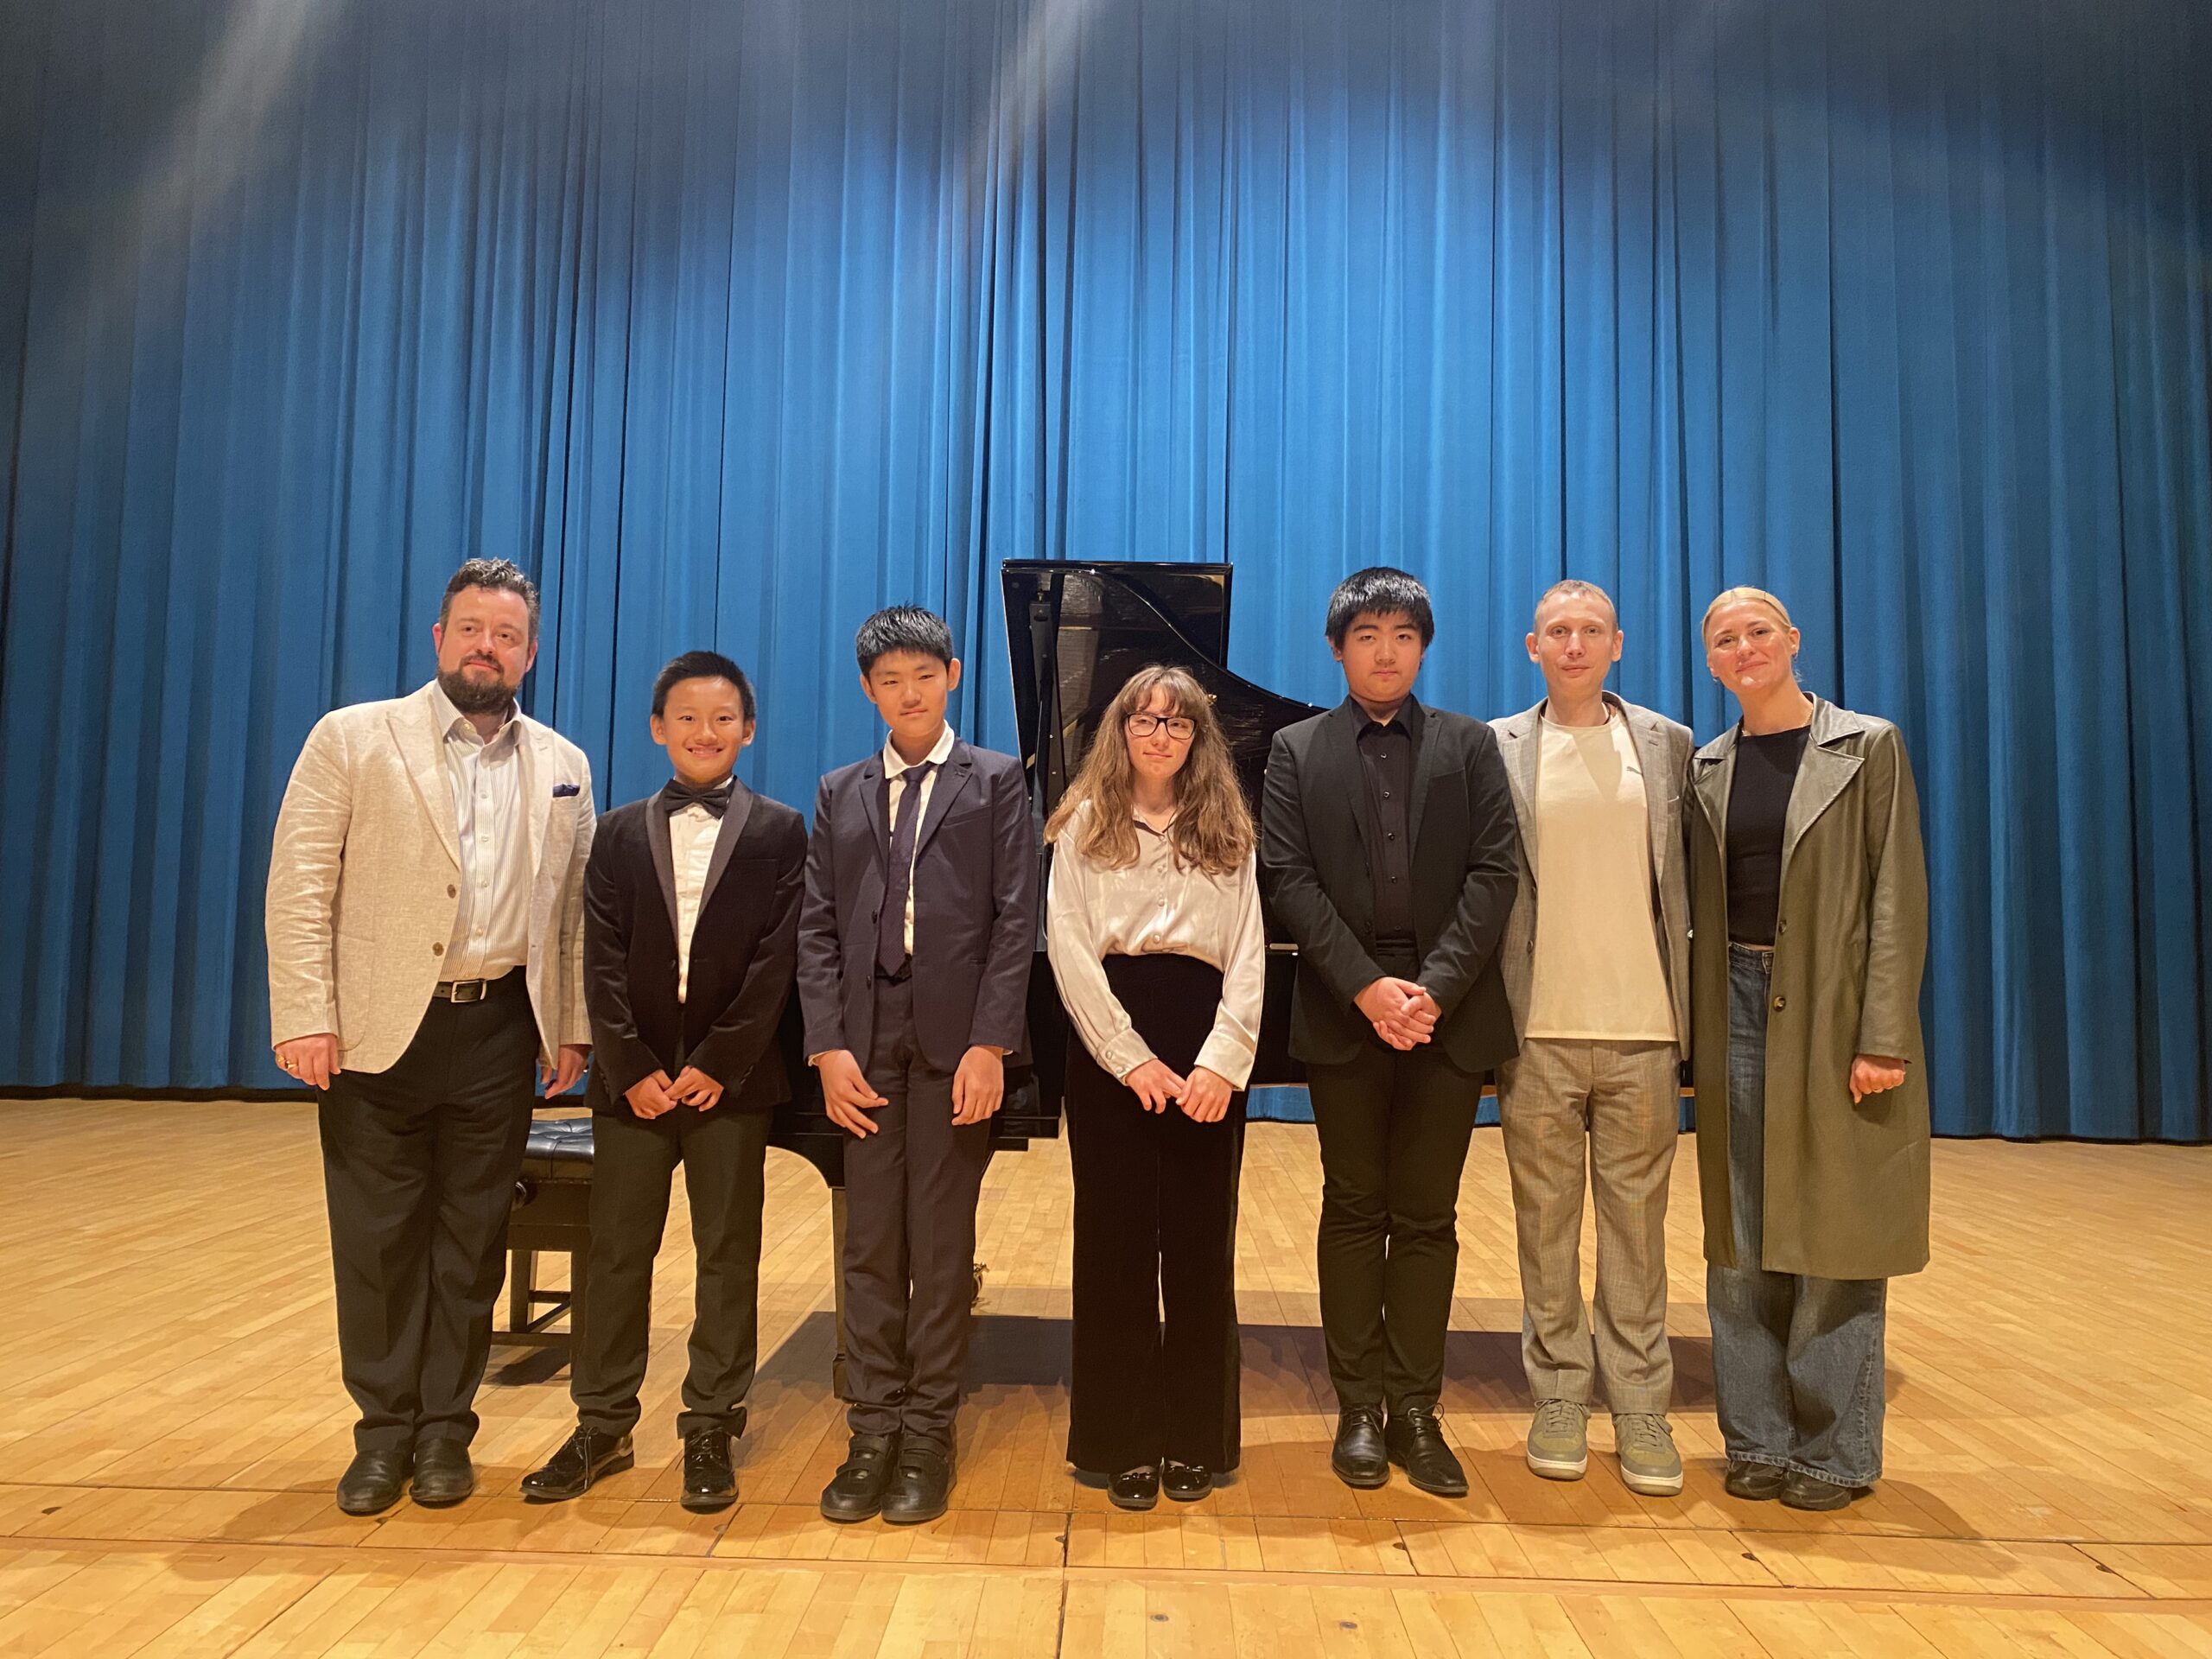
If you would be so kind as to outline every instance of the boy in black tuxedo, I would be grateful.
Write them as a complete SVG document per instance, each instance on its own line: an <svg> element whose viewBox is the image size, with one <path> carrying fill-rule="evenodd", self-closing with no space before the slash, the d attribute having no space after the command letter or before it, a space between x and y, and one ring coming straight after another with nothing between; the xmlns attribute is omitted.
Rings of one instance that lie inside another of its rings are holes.
<svg viewBox="0 0 2212 1659"><path fill-rule="evenodd" d="M944 715L961 671L945 622L927 611L901 606L871 615L855 639L863 689L891 730L884 748L822 780L808 853L798 970L807 1056L820 1075L827 1114L855 1138L844 1148L848 1217L844 1251L850 1453L821 1497L830 1520L922 1522L944 1512L954 1477L954 1429L969 1330L976 1207L988 1154L989 1117L1001 1103L1004 1055L1023 1043L1027 980L1037 941L1038 849L1020 761L958 741Z"/></svg>
<svg viewBox="0 0 2212 1659"><path fill-rule="evenodd" d="M676 774L663 790L603 817L586 873L585 990L596 1052L587 1096L594 1114L590 1249L583 1289L591 1316L571 1365L580 1426L549 1463L521 1483L524 1498L544 1503L580 1496L601 1475L628 1468L647 1363L652 1265L664 1230L673 1171L683 1166L697 1264L695 1318L677 1428L683 1445L683 1507L701 1512L727 1508L737 1496L729 1443L745 1427L745 1399L754 1373L765 1154L771 1109L791 1093L774 1038L792 977L805 857L804 822L794 810L750 791L733 770L756 729L753 691L738 664L713 652L690 652L669 663L654 684L651 725Z"/></svg>

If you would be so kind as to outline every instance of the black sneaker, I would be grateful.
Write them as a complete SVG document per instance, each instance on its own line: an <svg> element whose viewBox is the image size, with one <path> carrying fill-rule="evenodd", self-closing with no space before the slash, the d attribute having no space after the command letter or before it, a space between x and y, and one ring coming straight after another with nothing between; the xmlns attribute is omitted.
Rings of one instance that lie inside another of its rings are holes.
<svg viewBox="0 0 2212 1659"><path fill-rule="evenodd" d="M900 1436L855 1433L850 1438L848 1457L822 1493L819 1508L825 1519L842 1524L860 1522L877 1515L882 1507L885 1492L890 1484L899 1446Z"/></svg>

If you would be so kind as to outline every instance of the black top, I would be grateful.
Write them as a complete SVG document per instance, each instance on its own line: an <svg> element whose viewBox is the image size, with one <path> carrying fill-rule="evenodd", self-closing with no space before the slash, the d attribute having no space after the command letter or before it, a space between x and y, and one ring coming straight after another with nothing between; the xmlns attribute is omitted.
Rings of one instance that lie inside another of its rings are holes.
<svg viewBox="0 0 2212 1659"><path fill-rule="evenodd" d="M1423 711L1410 697L1386 725L1363 717L1357 739L1364 780L1363 813L1375 856L1374 929L1377 943L1411 944L1414 935L1410 868L1408 811Z"/></svg>
<svg viewBox="0 0 2212 1659"><path fill-rule="evenodd" d="M1726 819L1726 870L1728 929L1731 942L1770 946L1775 940L1784 829L1788 807L1809 727L1763 735L1739 732Z"/></svg>

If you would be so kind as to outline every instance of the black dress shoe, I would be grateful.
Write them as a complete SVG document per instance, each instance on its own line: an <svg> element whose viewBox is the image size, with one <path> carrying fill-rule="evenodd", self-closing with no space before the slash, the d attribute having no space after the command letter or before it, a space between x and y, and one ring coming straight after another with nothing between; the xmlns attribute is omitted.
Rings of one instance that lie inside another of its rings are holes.
<svg viewBox="0 0 2212 1659"><path fill-rule="evenodd" d="M1818 1511L1841 1510L1848 1505L1866 1489L1838 1484L1791 1470L1787 1472L1781 1491L1781 1502L1784 1507L1800 1510Z"/></svg>
<svg viewBox="0 0 2212 1659"><path fill-rule="evenodd" d="M1376 1489L1385 1484L1389 1478L1389 1462L1380 1407L1357 1406L1342 1409L1331 1457L1332 1468L1345 1484L1357 1489Z"/></svg>
<svg viewBox="0 0 2212 1659"><path fill-rule="evenodd" d="M391 1451L364 1451L356 1454L336 1486L337 1504L344 1513L353 1516L377 1515L397 1501L411 1469L412 1453L407 1450Z"/></svg>
<svg viewBox="0 0 2212 1659"><path fill-rule="evenodd" d="M602 1476L629 1470L635 1465L632 1446L629 1434L614 1435L579 1426L544 1466L525 1476L519 1484L524 1501L537 1503L569 1500L581 1496Z"/></svg>
<svg viewBox="0 0 2212 1659"><path fill-rule="evenodd" d="M955 1474L950 1450L928 1442L907 1441L901 1446L892 1482L882 1500L881 1515L887 1525L912 1525L933 1520L945 1513Z"/></svg>
<svg viewBox="0 0 2212 1659"><path fill-rule="evenodd" d="M1180 1502L1194 1502L1203 1497L1213 1489L1213 1475L1206 1466L1168 1459L1163 1465L1160 1479L1161 1487L1171 1499Z"/></svg>
<svg viewBox="0 0 2212 1659"><path fill-rule="evenodd" d="M1414 1406L1393 1414L1385 1433L1389 1460L1405 1468L1411 1484L1417 1489L1442 1497L1465 1497L1469 1485L1462 1466L1444 1438L1440 1415L1433 1407Z"/></svg>
<svg viewBox="0 0 2212 1659"><path fill-rule="evenodd" d="M731 1458L731 1435L725 1428L712 1427L693 1431L683 1440L682 1508L695 1513L716 1512L735 1503L737 1489Z"/></svg>
<svg viewBox="0 0 2212 1659"><path fill-rule="evenodd" d="M466 1444L456 1439L443 1438L420 1442L416 1448L411 1494L416 1504L437 1509L459 1503L470 1496L475 1487L473 1467Z"/></svg>
<svg viewBox="0 0 2212 1659"><path fill-rule="evenodd" d="M1156 1506L1160 1484L1159 1471L1154 1465L1142 1465L1114 1476L1107 1485L1109 1499L1116 1508L1132 1511L1149 1511Z"/></svg>
<svg viewBox="0 0 2212 1659"><path fill-rule="evenodd" d="M882 1506L885 1493L890 1484L899 1447L899 1436L855 1433L850 1438L848 1457L822 1493L819 1508L825 1519L840 1523L857 1522L876 1515Z"/></svg>
<svg viewBox="0 0 2212 1659"><path fill-rule="evenodd" d="M1787 1478L1786 1471L1778 1466L1766 1463L1742 1460L1730 1460L1724 1478L1724 1490L1729 1496L1750 1501L1771 1501L1782 1494Z"/></svg>

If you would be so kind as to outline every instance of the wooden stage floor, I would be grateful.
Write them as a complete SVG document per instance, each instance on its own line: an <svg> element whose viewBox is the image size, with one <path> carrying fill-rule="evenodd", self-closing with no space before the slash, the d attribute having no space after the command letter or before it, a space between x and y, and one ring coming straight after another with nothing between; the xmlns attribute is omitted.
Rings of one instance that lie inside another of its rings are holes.
<svg viewBox="0 0 2212 1659"><path fill-rule="evenodd" d="M844 1440L827 1376L832 1348L827 1195L805 1165L772 1153L760 1373L734 1510L694 1518L675 1505L673 1413L691 1274L680 1204L664 1260L639 1467L569 1506L525 1507L515 1485L570 1425L564 1377L537 1357L496 1369L480 1401L481 1494L461 1509L349 1521L328 1495L350 1449L348 1405L339 1385L313 1116L300 1105L37 1103L0 1105L0 1654L668 1656L1090 1655L1386 1656L2212 1654L2212 1150L1937 1143L1935 1268L1894 1289L1887 1479L1871 1500L1823 1517L1728 1500L1720 1491L1691 1148L1677 1159L1671 1231L1678 1434L1690 1471L1680 1500L1640 1500L1618 1481L1602 1417L1585 1483L1546 1484L1526 1472L1510 1202L1497 1132L1478 1131L1460 1201L1463 1247L1445 1411L1474 1482L1466 1502L1344 1489L1325 1463L1332 1414L1318 1328L1312 1248L1319 1176L1310 1128L1256 1125L1249 1136L1240 1263L1247 1446L1241 1477L1203 1504L1126 1516L1073 1480L1062 1459L1069 1271L1067 1164L1058 1145L998 1160L984 1192L980 1254L988 1267L954 1513L916 1530L830 1527L813 1508Z"/></svg>

